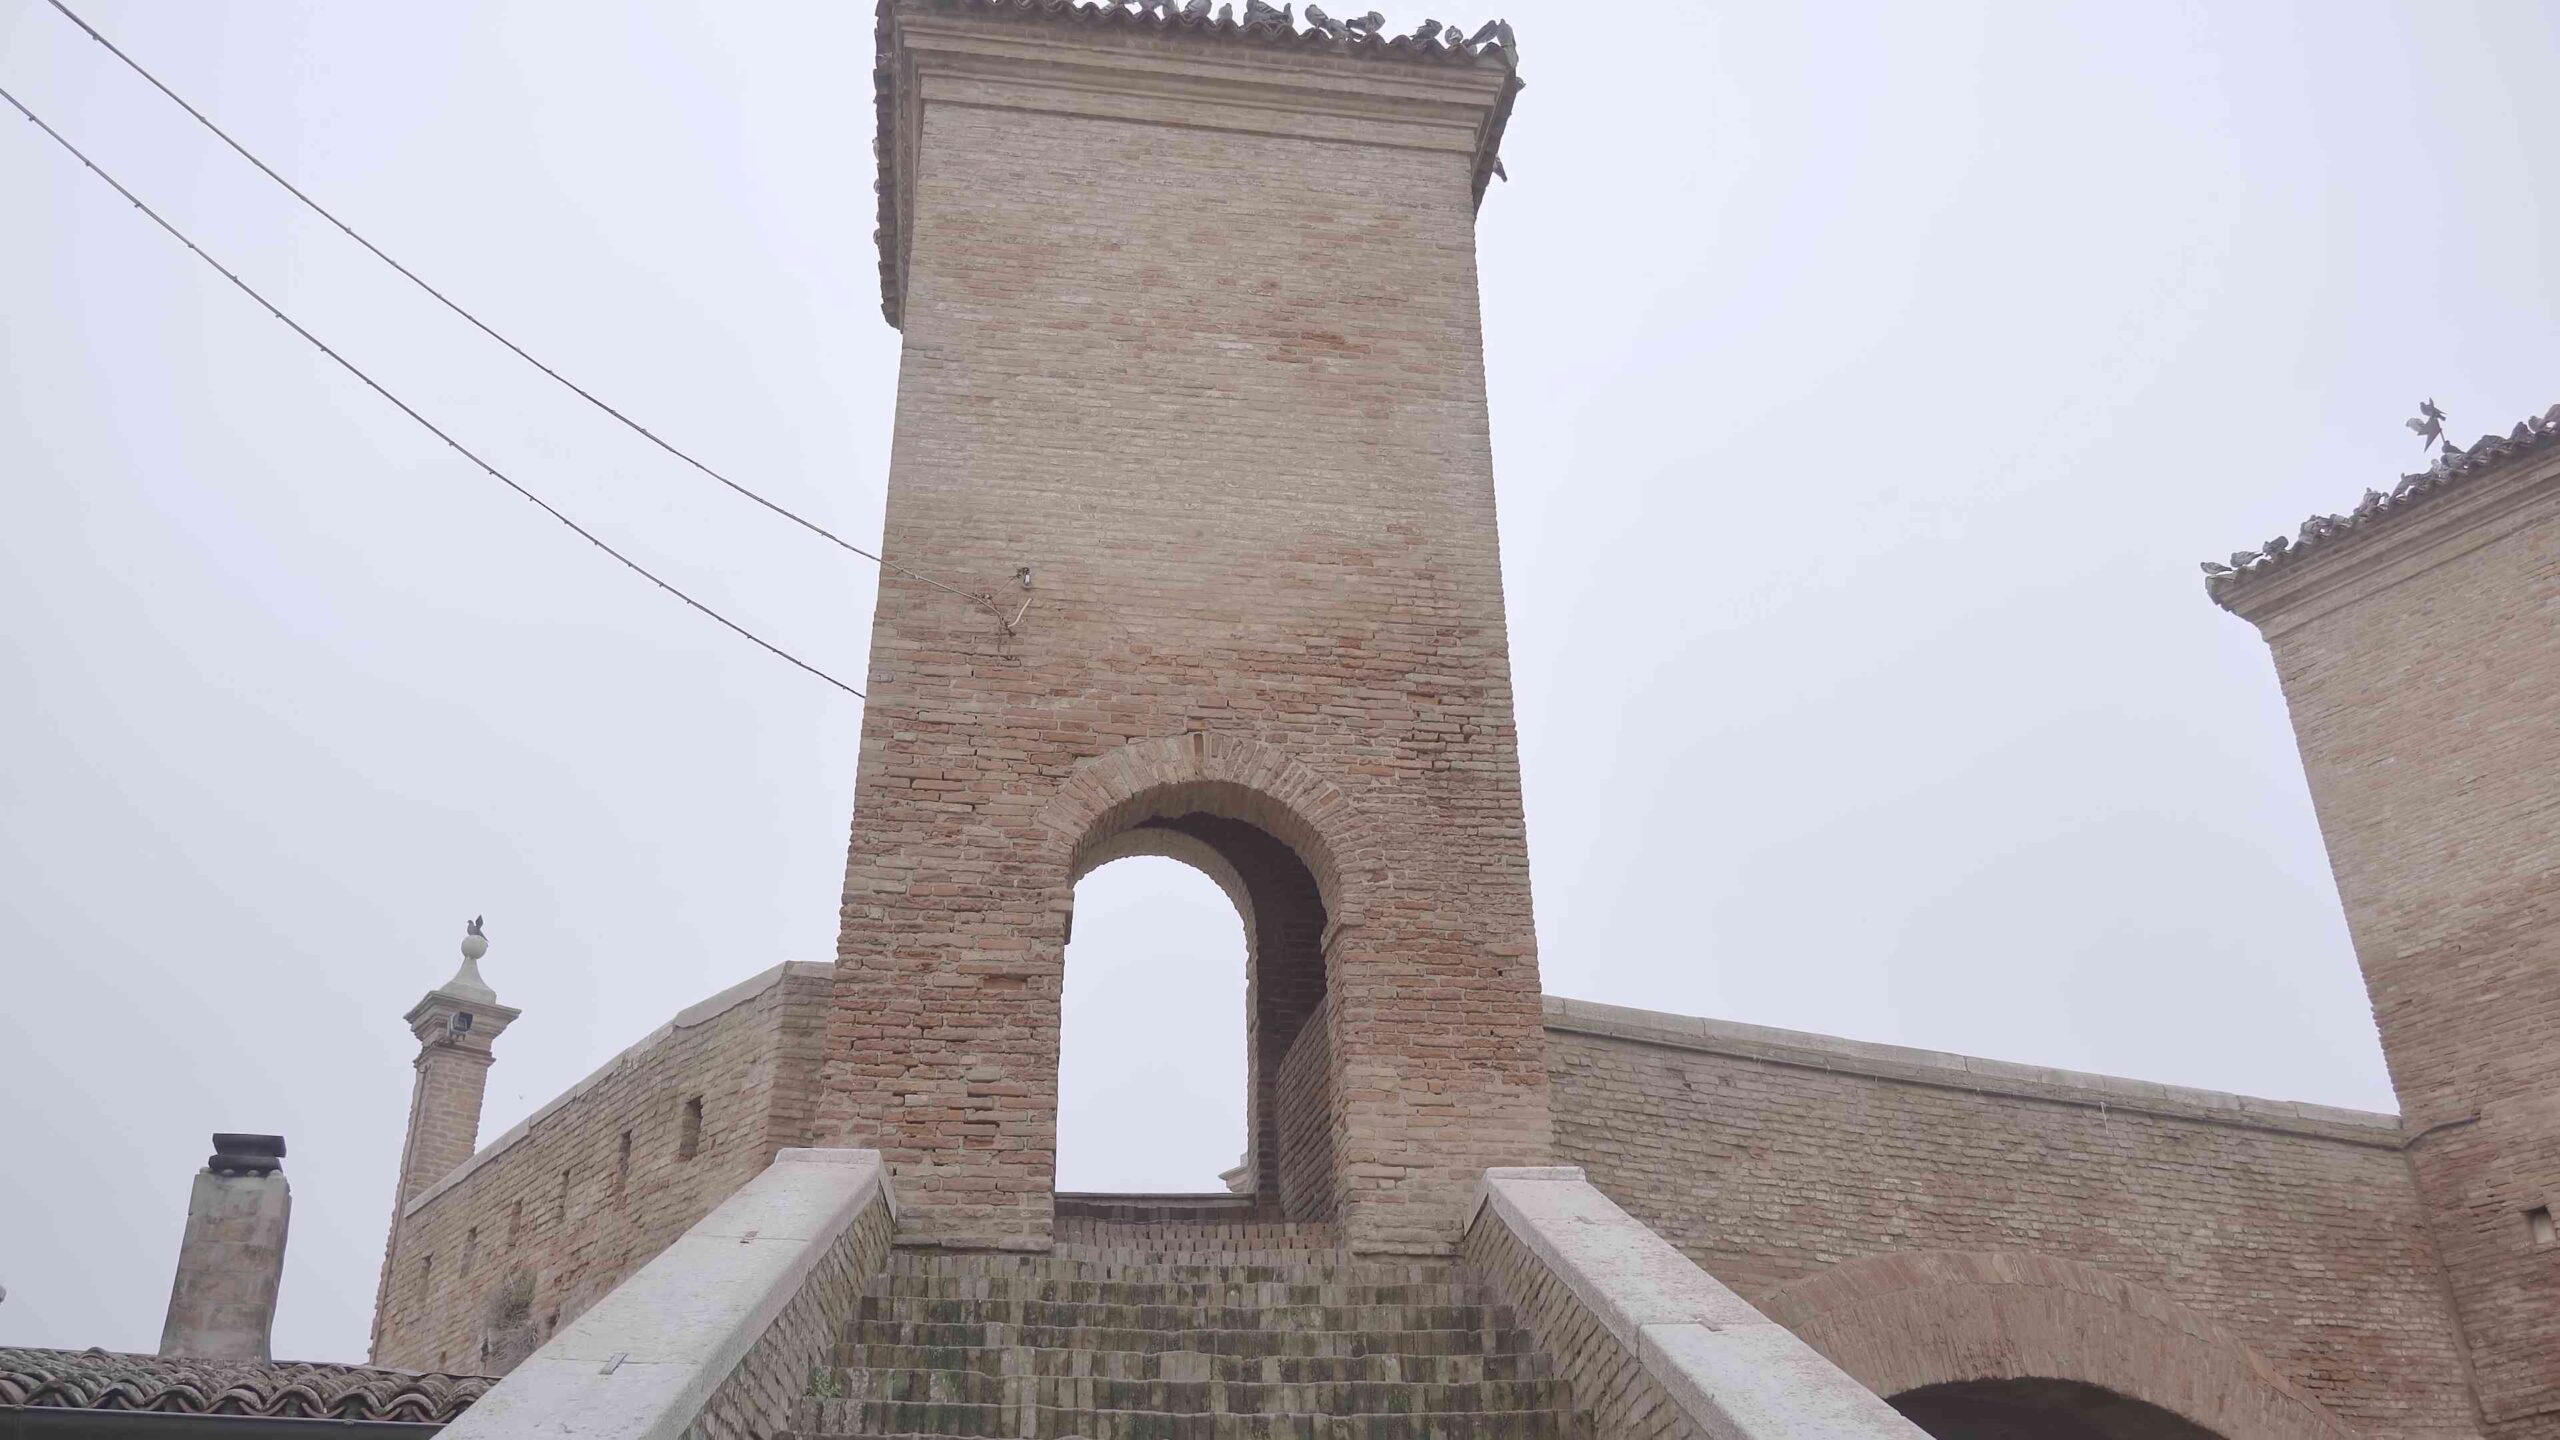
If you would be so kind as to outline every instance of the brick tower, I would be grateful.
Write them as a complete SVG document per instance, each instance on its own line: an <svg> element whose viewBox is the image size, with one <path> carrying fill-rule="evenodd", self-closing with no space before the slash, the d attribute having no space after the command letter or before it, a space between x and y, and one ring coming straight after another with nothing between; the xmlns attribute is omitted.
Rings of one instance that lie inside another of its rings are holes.
<svg viewBox="0 0 2560 1440"><path fill-rule="evenodd" d="M1051 1236L1062 968L1074 883L1098 863L1136 852L1186 859L1220 882L1247 920L1248 1177L1276 1214L1336 1222L1359 1249L1444 1248L1483 1166L1540 1162L1548 1150L1546 1084L1483 380L1472 227L1518 82L1510 45L1339 34L1032 0L891 0L881 7L877 73L884 308L904 337L883 553L877 608L820 1129L835 1142L880 1147L895 1165L911 1232L955 1242L1042 1248Z"/></svg>
<svg viewBox="0 0 2560 1440"><path fill-rule="evenodd" d="M2502 438L2488 438L2343 516L2320 517L2210 582L2216 600L2258 626L2272 648L2409 1137L2407 1150L2462 1327L2484 1422L2499 1436L2560 1436L2560 1246L2551 1222L2560 1200L2560 754L2560 406Z"/></svg>
<svg viewBox="0 0 2560 1440"><path fill-rule="evenodd" d="M402 1209L410 1199L473 1156L495 1039L522 1013L501 1004L476 967L488 948L478 917L469 922L462 945L462 964L451 979L427 993L404 1016L420 1046L385 1258L378 1286L371 1351L379 1357L399 1252Z"/></svg>

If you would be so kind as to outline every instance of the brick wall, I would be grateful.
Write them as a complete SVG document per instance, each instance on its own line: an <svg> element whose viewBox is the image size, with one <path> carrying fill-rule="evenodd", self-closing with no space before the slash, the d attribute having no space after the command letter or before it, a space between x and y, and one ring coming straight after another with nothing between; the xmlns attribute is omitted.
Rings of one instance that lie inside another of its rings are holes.
<svg viewBox="0 0 2560 1440"><path fill-rule="evenodd" d="M1474 179L1511 87L1499 56L1445 61L1153 32L1133 16L1084 24L900 0L883 9L888 257L905 331L883 542L890 558L1028 610L1014 634L984 607L889 571L876 610L821 1139L887 1154L918 1235L1002 1244L1049 1233L1063 929L1079 852L1137 823L1199 816L1247 824L1287 846L1320 891L1338 1148L1331 1186L1354 1245L1447 1247L1475 1172L1544 1156L1547 1109L1476 300Z"/></svg>
<svg viewBox="0 0 2560 1440"><path fill-rule="evenodd" d="M863 1211L802 1282L799 1290L736 1366L716 1387L685 1434L685 1440L769 1440L806 1410L815 1374L833 1361L833 1350L866 1285L885 1268L896 1224L886 1195Z"/></svg>
<svg viewBox="0 0 2560 1440"><path fill-rule="evenodd" d="M1696 1440L1701 1433L1656 1378L1552 1269L1489 1211L1480 1214L1463 1239L1459 1252L1469 1277L1490 1287L1530 1331L1568 1387L1576 1440L1602 1436L1612 1440Z"/></svg>
<svg viewBox="0 0 2560 1440"><path fill-rule="evenodd" d="M2062 1257L2131 1281L2219 1324L2269 1360L2289 1383L2359 1430L2376 1435L2476 1434L2456 1335L2393 1119L2261 1101L1572 1002L1550 1001L1549 1055L1558 1156L1755 1305L1842 1262L1893 1252L2024 1252Z"/></svg>
<svg viewBox="0 0 2560 1440"><path fill-rule="evenodd" d="M2416 1137L2411 1156L2465 1330L2484 1412L2501 1436L2560 1436L2560 1244L2537 1244L2528 1211L2560 1205L2560 825L2560 482L2560 461L2547 438L2441 492L2415 499L2350 537L2216 591L2223 602L2261 627L2272 649L2400 1104Z"/></svg>
<svg viewBox="0 0 2560 1440"><path fill-rule="evenodd" d="M1276 1172L1275 1186L1282 1213L1292 1220L1330 1219L1331 1179L1334 1162L1333 1112L1327 1080L1331 1070L1329 1007L1320 1002L1278 1068L1277 1091L1281 1098L1277 1118L1278 1146L1287 1163Z"/></svg>
<svg viewBox="0 0 2560 1440"><path fill-rule="evenodd" d="M573 1318L767 1166L778 1148L804 1144L830 988L830 966L787 964L691 1008L409 1201L399 1221L376 1324L374 1363L464 1373L501 1373L560 1325ZM681 1157L689 1104L700 1104L695 1153Z"/></svg>

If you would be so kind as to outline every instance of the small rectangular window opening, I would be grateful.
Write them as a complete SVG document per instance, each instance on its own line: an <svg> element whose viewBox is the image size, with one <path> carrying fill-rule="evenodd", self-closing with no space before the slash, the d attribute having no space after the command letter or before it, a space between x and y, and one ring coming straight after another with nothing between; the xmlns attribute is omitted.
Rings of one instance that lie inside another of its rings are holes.
<svg viewBox="0 0 2560 1440"><path fill-rule="evenodd" d="M510 1206L506 1228L506 1243L511 1248L518 1244L521 1234L524 1209L524 1200L519 1196Z"/></svg>
<svg viewBox="0 0 2560 1440"><path fill-rule="evenodd" d="M2526 1219L2531 1242L2537 1249L2560 1245L2560 1230L2556 1230L2552 1209L2546 1205L2527 1210Z"/></svg>
<svg viewBox="0 0 2560 1440"><path fill-rule="evenodd" d="M559 1189L555 1204L553 1218L555 1223L563 1223L567 1219L572 1183L572 1169L565 1167L561 1173Z"/></svg>
<svg viewBox="0 0 2560 1440"><path fill-rule="evenodd" d="M699 1151L703 1114L703 1101L701 1097L692 1097L685 1102L681 1116L677 1156L678 1160L691 1160Z"/></svg>
<svg viewBox="0 0 2560 1440"><path fill-rule="evenodd" d="M476 1226L466 1230L466 1238L460 1268L461 1275L467 1278L472 1274L476 1257L478 1231Z"/></svg>
<svg viewBox="0 0 2560 1440"><path fill-rule="evenodd" d="M618 1203L626 1197L632 1150L632 1132L625 1131L620 1134L617 1160L612 1189L612 1198Z"/></svg>

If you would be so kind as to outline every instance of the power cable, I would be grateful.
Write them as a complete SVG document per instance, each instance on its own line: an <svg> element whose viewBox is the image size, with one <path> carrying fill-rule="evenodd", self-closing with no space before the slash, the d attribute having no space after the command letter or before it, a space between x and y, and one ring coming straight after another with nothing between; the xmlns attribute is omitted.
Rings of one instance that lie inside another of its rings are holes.
<svg viewBox="0 0 2560 1440"><path fill-rule="evenodd" d="M703 614L779 658L859 699L865 693L765 640L644 567L466 447L272 303L264 295L214 259L186 235L98 165L6 89L0 87L0 97L211 268L346 371L485 472L613 558Z"/></svg>
<svg viewBox="0 0 2560 1440"><path fill-rule="evenodd" d="M468 311L374 244L264 162L59 0L48 0L54 8L268 178L440 304L538 370L657 447L734 492L847 551L988 610L1010 634L1015 622L989 594L967 591L897 563L854 544L720 472L662 438L539 359Z"/></svg>

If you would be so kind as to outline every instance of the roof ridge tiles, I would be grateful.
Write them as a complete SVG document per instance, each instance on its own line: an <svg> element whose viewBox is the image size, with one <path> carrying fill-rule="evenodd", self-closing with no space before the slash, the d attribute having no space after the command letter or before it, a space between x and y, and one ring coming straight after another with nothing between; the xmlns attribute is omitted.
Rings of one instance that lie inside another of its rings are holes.
<svg viewBox="0 0 2560 1440"><path fill-rule="evenodd" d="M2445 441L2434 463L2424 471L2403 475L2388 492L2369 489L2350 513L2309 516L2293 536L2277 536L2253 551L2234 552L2226 563L2210 561L2202 563L2209 595L2224 605L2276 571L2289 567L2307 553L2368 530L2510 460L2560 444L2560 403L2542 414L2524 418L2507 435L2485 434L2466 449Z"/></svg>

